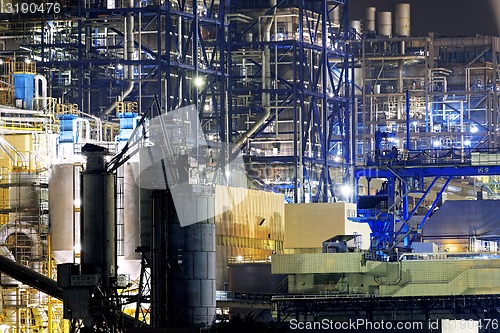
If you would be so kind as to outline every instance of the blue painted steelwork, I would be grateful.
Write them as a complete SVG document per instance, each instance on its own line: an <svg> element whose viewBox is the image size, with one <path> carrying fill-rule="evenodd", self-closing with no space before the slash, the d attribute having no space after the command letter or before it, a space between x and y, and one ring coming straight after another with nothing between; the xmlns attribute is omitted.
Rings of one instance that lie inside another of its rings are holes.
<svg viewBox="0 0 500 333"><path fill-rule="evenodd" d="M432 213L453 177L471 176L500 175L500 164L491 163L486 157L494 158L500 155L500 149L483 149L469 150L460 155L453 149L434 151L419 151L419 155L432 158L413 163L407 160L407 156L384 160L379 160L378 165L356 167L354 172L355 184L359 183L360 178L366 178L369 183L372 178L384 179L386 182L382 190L378 192L376 196L357 196L358 210L358 215L353 221L369 223L372 230L372 250L381 255L391 256L398 249L408 251L421 232L422 228ZM412 225L411 220L428 195L440 179L444 181L430 207L418 225ZM421 197L411 211L409 211L408 198L411 193L421 193ZM433 177L429 185L425 187L424 180L429 177ZM397 156L401 155L399 150Z"/></svg>
<svg viewBox="0 0 500 333"><path fill-rule="evenodd" d="M14 97L16 101L18 100L22 101L20 107L27 109L32 109L35 90L34 89L34 80L35 74L20 73L16 73L12 75L14 83Z"/></svg>
<svg viewBox="0 0 500 333"><path fill-rule="evenodd" d="M343 179L339 183L349 182L354 162L351 158L355 145L353 126L354 59L348 51L347 7L345 1L278 1L276 6L265 11L269 17L289 8L296 8L298 18L291 26L295 30L271 35L269 39L256 36L260 20L257 16L245 23L237 22L229 15L230 27L223 22L231 7L240 9L262 7L261 3L238 3L206 1L181 0L161 2L151 1L140 6L107 9L105 3L79 2L77 7L65 8L74 20L70 23L50 21L35 45L25 45L42 59L38 66L51 72L50 84L53 96L78 105L83 112L103 114L116 100L137 101L142 110L154 95L159 96L163 109L168 111L189 104L197 104L204 132L213 136L215 141L236 142L258 118L269 112L262 126L249 135L241 147L247 156L261 158L259 140L271 139L270 134L274 131L276 140L287 144L277 143L278 155L287 165L295 168L294 174L286 178L294 190L287 189L294 202L335 200L335 183L331 175L333 168L342 167ZM134 19L135 37L128 40L124 22L131 14ZM252 72L237 72L242 65L241 51L249 52L245 60ZM331 20L332 12L338 8L342 9L340 26ZM267 62L255 57L256 51L270 54ZM131 59L127 51L131 46L139 56ZM275 162L272 158L260 165L273 167ZM262 95L268 96L269 103L262 104ZM56 38L49 33L55 29L60 29ZM200 78L204 83L197 87L193 82ZM143 32L145 37L139 42L138 35ZM239 103L242 97L247 101L243 104ZM245 123L241 115L247 116Z"/></svg>
<svg viewBox="0 0 500 333"><path fill-rule="evenodd" d="M77 116L73 114L65 114L58 117L60 122L60 128L58 142L60 144L65 143L69 143L73 144L78 142L78 133L76 129L76 122Z"/></svg>
<svg viewBox="0 0 500 333"><path fill-rule="evenodd" d="M243 134L247 123L251 123L260 118L265 118L264 124L250 135L242 147L244 153L252 163L251 168L258 170L281 167L279 163L285 163L290 171L286 178L293 189L286 187L294 202L324 202L336 200L335 183L331 176L332 168L340 167L344 176L338 183L349 182L351 168L354 162L351 158L354 144L354 134L351 130L353 119L353 59L347 49L347 8L344 1L285 1L281 0L258 17L231 21L231 31L242 31L231 46L233 56L231 70L229 98L232 102L229 107L232 141L237 141ZM341 8L342 15L340 26L335 26L330 17L333 11ZM278 184L280 189L285 189L281 180L267 178L266 182L271 185ZM252 3L237 4L239 9L252 7ZM295 15L288 15L293 7Z"/></svg>
<svg viewBox="0 0 500 333"><path fill-rule="evenodd" d="M118 144L126 142L130 139L132 134L137 126L141 118L137 113L131 112L118 113L118 117L120 120L120 129L118 134L117 139Z"/></svg>
<svg viewBox="0 0 500 333"><path fill-rule="evenodd" d="M212 1L200 1L184 0L162 2L154 0L128 3L123 2L122 7L107 8L108 2L92 2L80 1L72 7L64 6L62 15L46 18L46 25L42 25L41 33L34 44L23 45L39 57L38 67L51 73L49 85L52 96L78 105L79 109L88 113L104 115L103 111L110 109L116 100L137 101L141 110L150 104L154 96L158 96L163 109L171 110L179 106L193 103L200 106L200 118L208 119L205 124L209 128L219 127L219 136L226 137L223 125L226 105L225 98L226 74L227 50L225 36L227 27L224 23L225 12L229 4ZM204 114L201 107L207 100L211 101L210 113L216 113L216 117ZM127 36L127 20L131 15L134 37ZM192 82L198 76L204 78L205 86L196 88Z"/></svg>

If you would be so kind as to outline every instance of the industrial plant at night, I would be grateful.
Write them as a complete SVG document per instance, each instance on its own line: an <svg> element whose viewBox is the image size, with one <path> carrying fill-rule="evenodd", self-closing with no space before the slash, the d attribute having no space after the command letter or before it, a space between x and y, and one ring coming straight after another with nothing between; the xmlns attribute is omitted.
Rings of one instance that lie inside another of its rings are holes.
<svg viewBox="0 0 500 333"><path fill-rule="evenodd" d="M147 332L290 332L294 331L483 333L500 331L500 97L499 36L471 35L412 34L413 3L396 3L388 10L369 5L358 18L349 13L356 0L268 0L100 0L27 2L2 0L0 12L0 333Z"/></svg>

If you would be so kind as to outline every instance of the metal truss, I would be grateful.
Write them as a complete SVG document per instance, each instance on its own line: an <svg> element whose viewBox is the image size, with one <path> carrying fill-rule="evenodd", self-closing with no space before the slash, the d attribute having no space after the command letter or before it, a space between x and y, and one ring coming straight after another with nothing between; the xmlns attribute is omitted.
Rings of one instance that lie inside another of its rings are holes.
<svg viewBox="0 0 500 333"><path fill-rule="evenodd" d="M353 320L362 319L370 321L382 320L387 321L427 321L435 319L450 318L469 320L485 320L499 318L500 306L500 297L496 295L476 295L442 296L384 297L315 297L294 295L294 298L278 297L273 299L273 308L276 312L279 323L293 319L305 321L317 321L325 318L337 320Z"/></svg>
<svg viewBox="0 0 500 333"><path fill-rule="evenodd" d="M342 168L343 174L338 183L349 180L352 165L353 123L352 119L353 59L348 51L347 8L345 1L282 1L255 17L248 10L241 15L231 17L231 31L237 35L231 46L231 74L228 95L231 102L229 106L230 121L228 131L237 143L246 134L247 141L241 143L250 168L249 173L278 191L285 192L293 202L325 202L335 200L335 183L333 179L333 169ZM341 10L341 22L335 22L331 19L333 12ZM248 127L249 123L258 123L258 127ZM273 175L266 174L265 169L272 170Z"/></svg>
<svg viewBox="0 0 500 333"><path fill-rule="evenodd" d="M394 156L376 160L378 165L359 167L355 168L354 177L357 185L361 177L368 180L368 192L371 179L377 178L386 180L385 188L374 196L358 196L358 217L352 220L369 223L372 230L372 250L381 255L391 255L395 253L397 248L405 250L411 249L411 244L418 239L425 224L437 205L453 177L474 176L487 176L500 175L500 165L491 162L487 159L494 158L498 155L498 149L438 149L423 151L407 151L404 156L398 154ZM427 198L432 189L438 193L424 216L416 222L414 218L417 210ZM413 193L418 193L422 196L411 210L409 206L409 196ZM443 181L438 190L437 184L439 179ZM367 207L363 202L371 201Z"/></svg>
<svg viewBox="0 0 500 333"><path fill-rule="evenodd" d="M145 1L138 3L122 3L123 7L110 6L110 2L79 1L64 7L59 15L49 15L42 20L27 16L20 17L23 24L18 33L24 34L22 48L27 50L48 78L52 97L60 98L62 102L76 104L80 110L105 117L112 114L117 100L136 101L139 105L139 110L150 104L153 97L158 96L164 109L169 110L188 104L204 105L209 99L216 115L201 114L203 110L200 106L200 114L212 128L225 113L225 99L224 89L226 78L225 71L226 53L225 27L223 20L225 13L225 5L214 1L179 0L175 1ZM29 32L22 29L27 24L33 25ZM220 127L219 134L224 137L224 131ZM195 79L200 80L200 84L194 85Z"/></svg>

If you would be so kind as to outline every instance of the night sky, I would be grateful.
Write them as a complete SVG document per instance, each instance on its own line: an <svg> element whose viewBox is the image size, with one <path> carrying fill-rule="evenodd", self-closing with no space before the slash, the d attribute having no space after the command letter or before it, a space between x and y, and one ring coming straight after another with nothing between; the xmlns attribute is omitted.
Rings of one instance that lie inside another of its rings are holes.
<svg viewBox="0 0 500 333"><path fill-rule="evenodd" d="M377 11L393 11L393 5L396 3L410 3L411 7L411 36L426 36L430 32L435 32L442 36L472 36L479 35L500 36L500 0L399 0L349 0L349 20L359 19L364 20L365 16L365 8L372 6L377 8Z"/></svg>

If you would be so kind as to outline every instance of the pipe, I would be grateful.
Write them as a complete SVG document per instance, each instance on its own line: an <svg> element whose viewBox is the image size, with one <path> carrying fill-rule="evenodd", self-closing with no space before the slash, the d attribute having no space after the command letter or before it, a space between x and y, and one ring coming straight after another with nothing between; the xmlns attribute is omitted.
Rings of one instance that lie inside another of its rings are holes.
<svg viewBox="0 0 500 333"><path fill-rule="evenodd" d="M406 149L409 151L411 149L410 136L410 91L408 88L406 91L406 137Z"/></svg>
<svg viewBox="0 0 500 333"><path fill-rule="evenodd" d="M125 28L124 59L127 60L135 60L134 33L134 19L132 13L127 13L125 20ZM133 78L134 80L134 65L129 65L125 67L126 69L125 78L129 80L129 81L125 90L122 94L120 101L122 101L133 91L134 85ZM116 107L117 101L108 106L105 110L100 113L98 117L102 119L111 113ZM134 8L134 0L129 0L127 6L129 8Z"/></svg>
<svg viewBox="0 0 500 333"><path fill-rule="evenodd" d="M132 13L127 13L126 20L126 33L125 37L127 41L126 46L127 60L135 60L135 54L134 56L135 51L134 42L134 18ZM134 66L129 64L128 69L128 74L127 79L132 80L134 79ZM134 8L134 0L128 0L128 8Z"/></svg>
<svg viewBox="0 0 500 333"><path fill-rule="evenodd" d="M270 107L270 93L267 91L270 87L271 72L270 71L270 50L268 45L265 45L262 52L262 72L261 70L262 88L263 90L261 98L262 108ZM261 33L261 39L265 42L271 42L271 28L275 18L266 19L267 22L263 24L263 30Z"/></svg>
<svg viewBox="0 0 500 333"><path fill-rule="evenodd" d="M261 101L264 112L254 123L249 129L238 138L231 150L233 155L238 153L240 149L250 137L253 134L265 123L271 112L270 107L270 92L263 92ZM262 53L262 90L270 89L270 80L271 76L270 67L270 51L268 46L264 46L264 49ZM271 41L271 27L275 17L268 19L268 22L264 24L263 31L261 31L261 39L266 42ZM276 0L271 1L271 6L276 7L276 1ZM274 14L276 11L275 7Z"/></svg>
<svg viewBox="0 0 500 333"><path fill-rule="evenodd" d="M267 119L271 113L271 108L265 108L263 113L253 124L249 129L238 138L234 144L233 149L232 147L231 152L233 155L238 153L240 149L245 143L246 140L253 134L258 131L260 127L265 124Z"/></svg>
<svg viewBox="0 0 500 333"><path fill-rule="evenodd" d="M15 153L19 158L21 160L22 166L27 166L27 161L23 154L16 148L13 146L7 141L4 138L0 137L0 145L2 148L13 162L16 162L12 155L8 153L7 152L5 148L6 147L15 152Z"/></svg>
<svg viewBox="0 0 500 333"><path fill-rule="evenodd" d="M76 123L78 127L78 142L89 142L90 138L90 124L89 120L85 119L77 118ZM81 141L82 139L83 137L85 141Z"/></svg>
<svg viewBox="0 0 500 333"><path fill-rule="evenodd" d="M43 75L37 74L34 79L35 89L35 99L36 99L40 98L39 93L40 93L39 88L39 80L41 83L41 89L42 105L42 109L45 110L47 106L47 80Z"/></svg>

